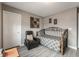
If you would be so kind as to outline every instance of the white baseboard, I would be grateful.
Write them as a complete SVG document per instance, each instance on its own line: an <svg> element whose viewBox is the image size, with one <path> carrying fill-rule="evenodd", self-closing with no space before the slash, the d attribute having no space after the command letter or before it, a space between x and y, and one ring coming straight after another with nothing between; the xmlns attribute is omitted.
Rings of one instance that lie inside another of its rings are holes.
<svg viewBox="0 0 79 59"><path fill-rule="evenodd" d="M68 47L73 49L77 50L77 48L72 46L68 45Z"/></svg>

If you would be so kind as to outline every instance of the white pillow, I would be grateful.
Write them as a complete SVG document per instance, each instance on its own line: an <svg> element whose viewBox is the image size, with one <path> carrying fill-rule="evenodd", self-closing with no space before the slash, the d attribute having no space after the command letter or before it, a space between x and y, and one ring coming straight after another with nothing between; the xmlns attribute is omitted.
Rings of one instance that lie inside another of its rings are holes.
<svg viewBox="0 0 79 59"><path fill-rule="evenodd" d="M33 36L31 35L27 35L27 39L29 40L33 40Z"/></svg>
<svg viewBox="0 0 79 59"><path fill-rule="evenodd" d="M53 36L56 36L61 37L61 32L57 31L45 31L45 34Z"/></svg>

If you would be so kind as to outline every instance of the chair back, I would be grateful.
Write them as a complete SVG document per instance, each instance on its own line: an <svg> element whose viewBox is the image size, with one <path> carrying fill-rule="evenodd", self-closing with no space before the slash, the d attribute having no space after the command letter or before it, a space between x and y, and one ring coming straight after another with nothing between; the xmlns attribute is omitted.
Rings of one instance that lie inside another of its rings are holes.
<svg viewBox="0 0 79 59"><path fill-rule="evenodd" d="M27 35L32 35L34 38L33 33L33 31L27 31L25 32L26 36L25 38L27 39Z"/></svg>
<svg viewBox="0 0 79 59"><path fill-rule="evenodd" d="M26 31L25 34L28 35L33 35L33 31Z"/></svg>

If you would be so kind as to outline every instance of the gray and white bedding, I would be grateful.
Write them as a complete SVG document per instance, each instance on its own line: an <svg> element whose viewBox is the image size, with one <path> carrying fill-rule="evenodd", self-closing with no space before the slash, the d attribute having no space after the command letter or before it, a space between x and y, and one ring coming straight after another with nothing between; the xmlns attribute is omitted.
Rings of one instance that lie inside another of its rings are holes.
<svg viewBox="0 0 79 59"><path fill-rule="evenodd" d="M60 39L62 38L59 37L47 35L41 35L43 36L36 36L41 39L39 40L42 42L40 42L42 45L47 47L56 51L60 51Z"/></svg>

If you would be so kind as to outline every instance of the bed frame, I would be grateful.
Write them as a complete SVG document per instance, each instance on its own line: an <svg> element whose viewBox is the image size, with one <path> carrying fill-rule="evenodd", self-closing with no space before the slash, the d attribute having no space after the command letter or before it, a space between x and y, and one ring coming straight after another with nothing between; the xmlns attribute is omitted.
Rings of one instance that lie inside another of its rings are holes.
<svg viewBox="0 0 79 59"><path fill-rule="evenodd" d="M50 30L48 29L53 28L54 30L54 28L58 29L62 29L63 31L63 35L62 33L60 39L61 37L60 41L60 51L63 56L65 52L68 44L68 29L64 29L57 27L48 27L50 28L43 29L39 31L41 33L45 35L45 30Z"/></svg>
<svg viewBox="0 0 79 59"><path fill-rule="evenodd" d="M68 44L68 29L66 29L62 35L61 37L60 44L60 51L63 56L64 54Z"/></svg>

